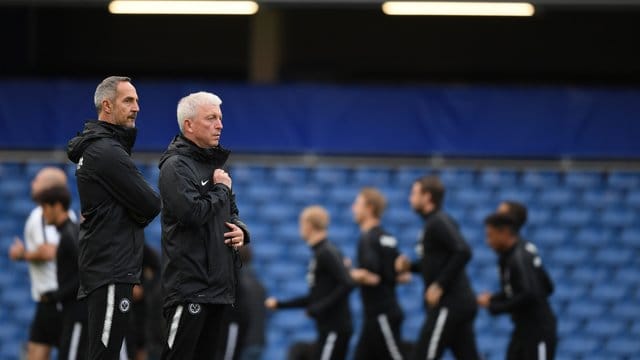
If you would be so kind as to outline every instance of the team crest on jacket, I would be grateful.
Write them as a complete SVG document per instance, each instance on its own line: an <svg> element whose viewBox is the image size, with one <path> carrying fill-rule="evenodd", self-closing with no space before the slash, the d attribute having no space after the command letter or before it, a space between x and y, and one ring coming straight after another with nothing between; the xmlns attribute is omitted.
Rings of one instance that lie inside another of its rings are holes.
<svg viewBox="0 0 640 360"><path fill-rule="evenodd" d="M196 303L192 303L188 305L188 311L193 315L200 313L201 309L201 305Z"/></svg>
<svg viewBox="0 0 640 360"><path fill-rule="evenodd" d="M119 305L119 309L122 313L126 313L130 310L131 304L130 305L130 300L126 298L124 298L120 301Z"/></svg>

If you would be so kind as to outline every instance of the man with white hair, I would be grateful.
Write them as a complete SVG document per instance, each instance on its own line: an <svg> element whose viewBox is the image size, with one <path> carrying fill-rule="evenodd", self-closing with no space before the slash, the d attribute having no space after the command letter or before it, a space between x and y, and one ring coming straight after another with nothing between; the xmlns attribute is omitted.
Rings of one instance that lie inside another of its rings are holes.
<svg viewBox="0 0 640 360"><path fill-rule="evenodd" d="M58 346L60 334L62 317L58 304L42 301L42 295L58 289L57 274L55 257L59 240L59 235L55 226L45 224L42 207L37 205L30 214L26 222L24 230L24 243L19 238L15 239L9 251L10 258L15 261L23 260L28 263L31 285L32 298L37 303L35 315L31 325L27 350L29 359L36 360L50 359L51 348ZM67 176L61 169L54 167L45 167L37 173L31 184L31 193L34 201L38 201L40 194L53 187L67 187ZM76 218L73 212L69 210L69 216L74 222Z"/></svg>
<svg viewBox="0 0 640 360"><path fill-rule="evenodd" d="M98 121L87 122L82 133L70 140L68 147L68 158L77 164L76 175L83 219L80 227L79 254L79 298L87 298L88 314L88 358L93 360L102 359L118 359L127 332L131 314L131 302L134 285L139 284L142 266L144 239L144 228L160 213L160 197L145 180L130 157L137 133L135 123L139 110L137 93L129 78L112 76L103 80L96 88L94 102L98 115Z"/></svg>
<svg viewBox="0 0 640 360"><path fill-rule="evenodd" d="M180 134L175 137L160 160L159 187L163 205L162 218L162 243L163 261L162 278L164 293L164 311L168 324L167 340L162 355L162 359L209 359L216 353L221 337L224 311L236 302L237 269L240 265L237 248L250 241L247 227L239 219L230 176L223 169L230 152L219 145L222 128L221 100L218 96L205 92L197 92L183 98L178 102L177 115Z"/></svg>

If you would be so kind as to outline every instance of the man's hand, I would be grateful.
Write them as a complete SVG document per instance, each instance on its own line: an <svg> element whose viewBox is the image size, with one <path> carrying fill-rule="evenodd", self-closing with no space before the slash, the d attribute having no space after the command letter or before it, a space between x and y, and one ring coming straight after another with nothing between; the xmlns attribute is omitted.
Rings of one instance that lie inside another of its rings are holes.
<svg viewBox="0 0 640 360"><path fill-rule="evenodd" d="M358 268L356 268L350 270L350 274L352 279L357 283L363 283L367 275L367 270Z"/></svg>
<svg viewBox="0 0 640 360"><path fill-rule="evenodd" d="M400 284L405 284L410 282L412 278L412 276L410 272L405 272L398 274L396 277L396 282Z"/></svg>
<svg viewBox="0 0 640 360"><path fill-rule="evenodd" d="M25 248L23 243L20 238L16 237L15 236L13 244L10 247L9 251L9 255L10 259L15 261L24 259L25 252Z"/></svg>
<svg viewBox="0 0 640 360"><path fill-rule="evenodd" d="M430 307L434 307L438 305L442 296L443 292L443 291L439 284L435 283L432 283L428 288L425 294L425 299Z"/></svg>
<svg viewBox="0 0 640 360"><path fill-rule="evenodd" d="M484 292L477 296L477 303L480 307L487 308L490 306L491 298L492 295L491 294L487 292Z"/></svg>
<svg viewBox="0 0 640 360"><path fill-rule="evenodd" d="M212 179L214 184L216 184L220 183L225 185L231 189L232 187L232 181L228 173L221 169L216 169L213 174L213 175Z"/></svg>
<svg viewBox="0 0 640 360"><path fill-rule="evenodd" d="M46 259L53 260L56 256L57 250L57 246L52 244L46 243L47 244L43 244L38 247L38 254L39 252L41 258Z"/></svg>
<svg viewBox="0 0 640 360"><path fill-rule="evenodd" d="M395 269L398 274L404 273L409 271L411 265L409 259L404 255L399 255L395 260Z"/></svg>
<svg viewBox="0 0 640 360"><path fill-rule="evenodd" d="M142 286L137 284L133 286L132 295L133 301L138 302L142 300L144 296L144 291Z"/></svg>
<svg viewBox="0 0 640 360"><path fill-rule="evenodd" d="M244 245L244 233L241 228L234 224L228 222L224 223L231 229L231 231L224 233L225 243L226 244L235 248L240 247Z"/></svg>
<svg viewBox="0 0 640 360"><path fill-rule="evenodd" d="M270 297L265 300L265 307L270 310L276 310L278 306L278 300L272 297Z"/></svg>

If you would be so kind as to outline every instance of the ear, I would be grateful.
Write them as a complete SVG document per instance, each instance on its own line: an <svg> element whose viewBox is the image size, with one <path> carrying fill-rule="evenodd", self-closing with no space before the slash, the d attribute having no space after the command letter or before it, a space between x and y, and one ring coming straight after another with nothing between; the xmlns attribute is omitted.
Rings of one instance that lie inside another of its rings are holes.
<svg viewBox="0 0 640 360"><path fill-rule="evenodd" d="M185 133L189 133L193 132L192 123L191 119L188 118L184 120L183 125L183 129Z"/></svg>
<svg viewBox="0 0 640 360"><path fill-rule="evenodd" d="M112 112L112 105L110 101L106 99L105 98L102 102L102 111L107 114L111 114Z"/></svg>

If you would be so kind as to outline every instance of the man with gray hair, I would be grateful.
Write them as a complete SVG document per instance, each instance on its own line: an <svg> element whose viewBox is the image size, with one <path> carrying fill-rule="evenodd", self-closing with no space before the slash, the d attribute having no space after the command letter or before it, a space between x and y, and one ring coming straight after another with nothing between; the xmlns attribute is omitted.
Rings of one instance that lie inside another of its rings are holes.
<svg viewBox="0 0 640 360"><path fill-rule="evenodd" d="M88 359L118 359L129 324L133 286L140 283L144 240L144 229L160 212L160 197L144 179L130 157L137 133L135 123L139 109L137 93L129 78L112 76L103 80L96 89L94 99L98 120L86 122L82 133L71 139L68 145L68 155L70 160L77 164L76 175L83 219L80 226L79 255L79 298L87 298L88 312Z"/></svg>
<svg viewBox="0 0 640 360"><path fill-rule="evenodd" d="M159 188L163 204L162 219L162 245L163 259L162 278L164 293L164 313L168 323L167 339L162 355L162 359L209 359L216 353L220 344L224 312L232 305L236 303L237 269L240 265L237 248L249 242L248 228L239 220L232 187L232 179L223 169L230 152L219 145L222 128L221 100L218 96L205 92L198 92L182 98L178 103L177 112L180 134L175 137L160 160Z"/></svg>

